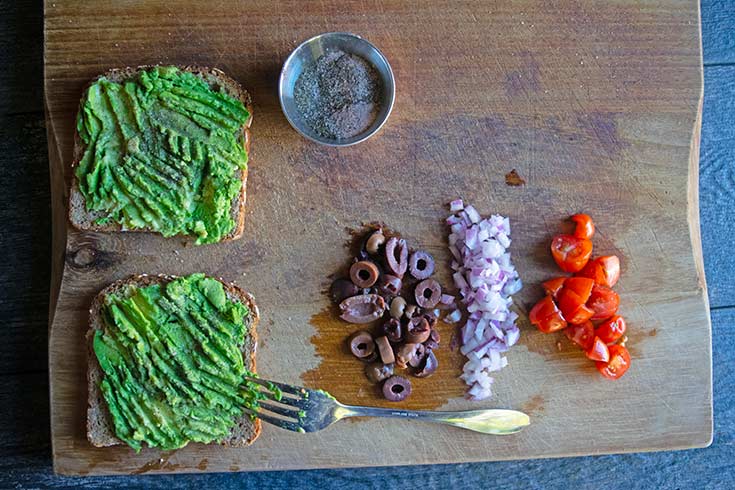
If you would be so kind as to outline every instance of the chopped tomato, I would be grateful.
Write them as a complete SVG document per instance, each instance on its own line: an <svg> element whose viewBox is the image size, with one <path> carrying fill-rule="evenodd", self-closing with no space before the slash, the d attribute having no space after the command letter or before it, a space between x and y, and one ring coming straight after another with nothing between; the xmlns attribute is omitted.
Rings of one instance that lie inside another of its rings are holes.
<svg viewBox="0 0 735 490"><path fill-rule="evenodd" d="M619 304L619 297L617 293L608 287L605 286L595 285L587 302L586 306L595 312L590 319L595 320L607 319L614 315L618 308Z"/></svg>
<svg viewBox="0 0 735 490"><path fill-rule="evenodd" d="M550 295L546 297L538 302L532 309L529 314L529 320L541 331L545 333L550 333L566 328L567 324Z"/></svg>
<svg viewBox="0 0 735 490"><path fill-rule="evenodd" d="M603 286L612 287L617 283L620 275L620 261L616 255L598 257L588 262L586 266L576 275L580 277L587 277L593 279L595 283Z"/></svg>
<svg viewBox="0 0 735 490"><path fill-rule="evenodd" d="M585 305L589 298L594 285L593 279L577 277L571 277L566 280L563 287L557 295L557 304L563 315L567 320L571 319L580 308ZM591 314L585 318L578 322L589 320ZM581 311L584 318L586 311Z"/></svg>
<svg viewBox="0 0 735 490"><path fill-rule="evenodd" d="M590 349L593 343L595 335L593 324L589 321L576 325L569 325L564 331L566 337L586 351Z"/></svg>
<svg viewBox="0 0 735 490"><path fill-rule="evenodd" d="M568 323L565 321L560 312L557 312L541 320L536 326L539 330L544 333L551 333L556 332L563 329L567 327Z"/></svg>
<svg viewBox="0 0 735 490"><path fill-rule="evenodd" d="M621 345L613 345L609 347L609 360L605 362L596 362L596 368L604 377L612 380L616 380L623 376L630 366L631 364L631 359L627 348Z"/></svg>
<svg viewBox="0 0 735 490"><path fill-rule="evenodd" d="M578 324L582 324L590 320L594 313L591 309L587 308L586 305L579 305L581 306L570 315L564 315L564 316L568 323L575 325Z"/></svg>
<svg viewBox="0 0 735 490"><path fill-rule="evenodd" d="M551 250L554 260L561 269L566 272L577 272L583 269L590 257L592 252L592 241L580 238L570 235L556 235L551 242Z"/></svg>
<svg viewBox="0 0 735 490"><path fill-rule="evenodd" d="M609 350L608 347L599 337L595 336L590 347L585 352L586 356L591 360L596 361L607 362L610 358Z"/></svg>
<svg viewBox="0 0 735 490"><path fill-rule="evenodd" d="M529 319L531 323L536 324L541 320L558 311L558 309L552 298L550 296L546 296L541 300L534 305L529 314Z"/></svg>
<svg viewBox="0 0 735 490"><path fill-rule="evenodd" d="M558 277L544 282L542 285L547 295L550 295L555 298L557 294L564 284L567 278L568 277Z"/></svg>
<svg viewBox="0 0 735 490"><path fill-rule="evenodd" d="M602 323L598 326L595 333L602 341L609 345L615 342L622 337L626 330L627 326L624 318L618 315L615 315Z"/></svg>
<svg viewBox="0 0 735 490"><path fill-rule="evenodd" d="M576 223L574 234L575 237L585 239L591 239L595 231L595 227L591 217L586 214L575 214L570 219Z"/></svg>

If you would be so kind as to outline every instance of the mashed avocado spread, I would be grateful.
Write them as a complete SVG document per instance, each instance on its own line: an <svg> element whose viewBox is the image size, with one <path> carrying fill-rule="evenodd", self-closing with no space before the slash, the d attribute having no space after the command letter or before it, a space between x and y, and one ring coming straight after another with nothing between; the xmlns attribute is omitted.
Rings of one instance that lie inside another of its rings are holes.
<svg viewBox="0 0 735 490"><path fill-rule="evenodd" d="M88 210L103 215L96 221L99 225L114 221L126 229L147 228L168 236L179 234L197 236L197 244L217 242L233 230L235 222L231 214L232 206L241 189L240 170L246 169L247 155L243 147L242 128L250 115L241 101L219 90L215 91L202 78L174 67L155 67L141 72L134 78L122 83L113 82L103 77L93 83L85 94L77 120L77 131L86 148L76 170L76 176Z"/></svg>
<svg viewBox="0 0 735 490"><path fill-rule="evenodd" d="M243 379L250 374L244 365L241 349L251 318L247 305L229 300L221 283L202 274L194 274L176 279L164 285L133 286L106 296L102 311L103 329L95 332L93 348L104 374L100 387L108 407L117 437L139 452L144 442L153 447L170 450L182 447L191 441L206 443L226 438L245 408L255 409L260 397L256 385Z"/></svg>

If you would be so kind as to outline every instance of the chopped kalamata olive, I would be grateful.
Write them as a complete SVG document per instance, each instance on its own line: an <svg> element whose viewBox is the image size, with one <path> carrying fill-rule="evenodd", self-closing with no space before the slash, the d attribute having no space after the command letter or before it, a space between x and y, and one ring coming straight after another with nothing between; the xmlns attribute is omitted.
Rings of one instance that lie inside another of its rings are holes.
<svg viewBox="0 0 735 490"><path fill-rule="evenodd" d="M363 294L350 297L343 300L339 306L342 313L339 317L348 322L360 324L374 321L380 318L385 311L386 306L383 298L375 294Z"/></svg>
<svg viewBox="0 0 735 490"><path fill-rule="evenodd" d="M373 262L366 260L361 260L353 264L350 269L350 278L354 284L361 288L370 288L377 282L379 275L378 267Z"/></svg>
<svg viewBox="0 0 735 490"><path fill-rule="evenodd" d="M408 364L412 367L416 368L419 367L427 353L428 352L426 348L423 344L417 344L416 348L415 348L413 356L408 359Z"/></svg>
<svg viewBox="0 0 735 490"><path fill-rule="evenodd" d="M399 277L389 274L384 274L380 279L378 283L378 291L383 294L386 295L394 296L399 294L401 290L402 286L402 281Z"/></svg>
<svg viewBox="0 0 735 490"><path fill-rule="evenodd" d="M375 352L375 343L370 333L363 331L358 331L350 337L350 349L353 355L360 359L363 359L368 357Z"/></svg>
<svg viewBox="0 0 735 490"><path fill-rule="evenodd" d="M435 341L437 344L441 342L441 337L439 332L436 328L432 327L431 330L430 335L430 339Z"/></svg>
<svg viewBox="0 0 735 490"><path fill-rule="evenodd" d="M395 362L395 358L392 346L391 346L387 337L385 336L380 336L375 339L375 343L378 349L379 353L381 359L384 364L391 364Z"/></svg>
<svg viewBox="0 0 735 490"><path fill-rule="evenodd" d="M438 321L438 317L437 316L434 312L430 311L426 311L421 314L422 317L426 319L428 324L430 328L434 328L436 325Z"/></svg>
<svg viewBox="0 0 735 490"><path fill-rule="evenodd" d="M418 367L418 371L413 374L418 377L427 377L433 374L436 370L438 366L438 361L433 351L429 350L427 354L421 363Z"/></svg>
<svg viewBox="0 0 735 490"><path fill-rule="evenodd" d="M358 287L348 279L336 279L332 284L330 290L330 295L332 299L335 303L340 303L345 299L352 296L357 295L359 291Z"/></svg>
<svg viewBox="0 0 735 490"><path fill-rule="evenodd" d="M400 319L403 315L406 308L406 300L399 296L392 299L390 306L390 314L392 318L396 319Z"/></svg>
<svg viewBox="0 0 735 490"><path fill-rule="evenodd" d="M430 338L423 343L423 344L427 350L428 350L432 351L439 348L439 343L434 340Z"/></svg>
<svg viewBox="0 0 735 490"><path fill-rule="evenodd" d="M411 394L411 384L409 380L400 376L392 376L385 381L382 388L384 396L387 400L397 402L404 400Z"/></svg>
<svg viewBox="0 0 735 490"><path fill-rule="evenodd" d="M407 342L414 343L422 343L430 338L430 328L426 319L422 316L417 316L409 319L406 329L405 338Z"/></svg>
<svg viewBox="0 0 735 490"><path fill-rule="evenodd" d="M409 319L414 317L415 316L419 313L418 307L416 305L410 304L405 307L404 313L405 317Z"/></svg>
<svg viewBox="0 0 735 490"><path fill-rule="evenodd" d="M395 361L397 366L403 368L407 367L409 365L418 366L421 358L425 355L426 349L422 344L414 343L406 343L399 347L395 355Z"/></svg>
<svg viewBox="0 0 735 490"><path fill-rule="evenodd" d="M429 254L423 251L416 251L410 256L408 269L410 274L416 279L421 280L429 278L434 272L435 265L433 257Z"/></svg>
<svg viewBox="0 0 735 490"><path fill-rule="evenodd" d="M433 279L425 279L415 286L415 298L418 305L423 308L430 309L434 308L438 303L441 297L441 287L437 281Z"/></svg>
<svg viewBox="0 0 735 490"><path fill-rule="evenodd" d="M378 383L387 379L393 375L394 368L393 364L384 364L381 362L373 362L365 366L365 373L370 382L374 383Z"/></svg>
<svg viewBox="0 0 735 490"><path fill-rule="evenodd" d="M367 240L365 248L368 253L374 255L378 253L380 247L385 243L386 239L382 231L383 230L377 230Z"/></svg>
<svg viewBox="0 0 735 490"><path fill-rule="evenodd" d="M403 327L400 321L394 318L392 318L383 325L383 330L389 341L393 343L397 343L402 341L404 336L403 333Z"/></svg>
<svg viewBox="0 0 735 490"><path fill-rule="evenodd" d="M386 264L390 273L400 278L402 278L408 267L408 247L405 240L393 237L386 242L385 249Z"/></svg>

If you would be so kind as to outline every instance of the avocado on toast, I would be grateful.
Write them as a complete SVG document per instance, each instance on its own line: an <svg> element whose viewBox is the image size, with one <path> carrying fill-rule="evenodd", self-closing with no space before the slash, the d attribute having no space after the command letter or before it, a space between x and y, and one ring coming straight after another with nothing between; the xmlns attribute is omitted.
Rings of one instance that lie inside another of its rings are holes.
<svg viewBox="0 0 735 490"><path fill-rule="evenodd" d="M216 442L235 447L247 446L257 438L261 429L260 421L249 416L243 409L251 407L257 394L244 377L256 370L257 325L260 315L252 296L238 288L199 273L183 277L138 275L111 284L97 295L90 308L90 326L87 333L88 355L88 389L87 438L94 446L101 447L125 443L139 451L143 443L166 450L182 447L192 441L205 443Z"/></svg>
<svg viewBox="0 0 735 490"><path fill-rule="evenodd" d="M134 231L157 232L165 236L182 235L196 238L196 243L212 243L239 238L243 234L252 108L250 96L238 83L217 69L188 66L144 66L136 68L113 69L88 84L80 103L76 126L73 162L74 174L70 192L69 215L71 223L78 229L97 231Z"/></svg>

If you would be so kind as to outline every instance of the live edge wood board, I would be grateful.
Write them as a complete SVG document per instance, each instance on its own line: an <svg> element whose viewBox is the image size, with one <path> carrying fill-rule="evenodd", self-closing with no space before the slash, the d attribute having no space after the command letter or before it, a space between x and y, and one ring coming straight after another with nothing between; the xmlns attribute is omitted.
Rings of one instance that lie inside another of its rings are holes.
<svg viewBox="0 0 735 490"><path fill-rule="evenodd" d="M233 471L460 462L657 450L706 446L712 437L711 334L700 243L697 186L702 77L698 4L690 1L508 2L320 2L78 1L48 0L45 5L45 89L54 217L54 278L50 328L51 416L55 470L65 474ZM456 197L466 198L482 212L509 215L512 226L512 255L526 286L515 300L524 311L542 295L538 283L556 273L546 246L568 215L585 210L597 221L596 253L616 253L622 258L621 311L629 321L633 367L620 382L604 381L580 352L560 336L540 334L523 319L521 343L508 354L509 366L496 377L493 400L478 405L463 399L460 356L443 353L439 376L418 386L409 406L451 409L498 406L528 410L533 424L517 436L493 437L450 428L391 420L345 421L317 434L300 435L268 426L252 447L237 449L193 444L173 453L92 447L85 439L86 361L83 338L93 295L109 283L134 273L207 273L238 284L254 294L263 314L257 364L263 377L329 389L346 403L381 403L362 376L360 364L344 354L341 343L352 327L333 321L324 289L349 257L344 244L363 221L382 221L437 257L439 279L449 285L444 204ZM82 233L71 228L66 218L75 113L84 84L109 68L159 63L219 67L250 90L255 106L245 235L235 242L200 247L150 234ZM322 148L300 137L289 126L278 105L276 83L282 61L300 41L324 31L354 31L378 45L392 63L398 86L393 114L379 136L347 149ZM507 187L503 176L514 167L527 183L521 187Z"/></svg>

